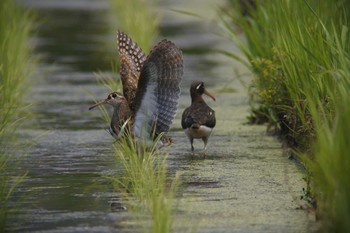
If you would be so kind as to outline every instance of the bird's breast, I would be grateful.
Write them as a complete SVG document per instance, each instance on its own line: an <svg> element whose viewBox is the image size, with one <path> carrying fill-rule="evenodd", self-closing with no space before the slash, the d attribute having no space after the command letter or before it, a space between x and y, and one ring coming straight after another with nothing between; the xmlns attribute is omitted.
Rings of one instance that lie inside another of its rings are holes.
<svg viewBox="0 0 350 233"><path fill-rule="evenodd" d="M203 125L198 126L200 127L190 127L186 129L185 130L186 135L193 138L202 138L209 137L213 129L213 128L208 127Z"/></svg>

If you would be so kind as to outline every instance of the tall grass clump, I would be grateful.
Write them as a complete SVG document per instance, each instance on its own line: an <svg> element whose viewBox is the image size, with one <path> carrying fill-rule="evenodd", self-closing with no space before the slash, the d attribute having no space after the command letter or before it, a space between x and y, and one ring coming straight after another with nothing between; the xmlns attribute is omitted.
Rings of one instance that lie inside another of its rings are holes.
<svg viewBox="0 0 350 233"><path fill-rule="evenodd" d="M18 7L14 1L10 0L2 0L0 3L0 175L0 231L4 231L5 226L9 215L12 210L9 206L9 202L17 185L22 181L24 175L19 174L16 179L11 172L15 168L18 161L16 155L19 146L16 140L15 133L23 121L26 111L24 101L26 93L30 85L30 75L32 74L33 62L31 55L31 50L28 43L29 35L33 27L33 14Z"/></svg>
<svg viewBox="0 0 350 233"><path fill-rule="evenodd" d="M349 232L350 228L350 185L349 181L350 161L349 157L350 145L350 141L348 136L350 124L349 118L350 110L350 102L348 97L350 93L347 93L347 98L344 98L341 102L336 104L336 109L337 113L333 121L323 122L319 122L321 125L317 131L317 141L314 146L315 156L315 160L308 163L313 173L315 194L318 202L318 208L325 226L325 231L332 232Z"/></svg>
<svg viewBox="0 0 350 233"><path fill-rule="evenodd" d="M0 135L11 135L11 133L16 126L15 122L17 121L23 107L23 100L30 85L30 79L28 78L32 71L30 48L28 44L28 38L32 28L32 17L28 11L24 11L17 6L12 0L3 0L0 4L0 86ZM6 143L7 138L1 136L0 143Z"/></svg>
<svg viewBox="0 0 350 233"><path fill-rule="evenodd" d="M332 33L326 33L328 41L332 46L333 54L334 52L333 64L337 67L331 71L333 76L333 85L326 86L329 101L332 101L332 112L329 114L329 107L318 107L323 105L322 101L318 103L311 102L311 110L315 124L317 139L313 146L314 160L307 160L313 174L314 180L314 192L317 198L320 211L326 218L324 219L326 230L334 232L350 232L350 183L348 178L350 174L350 158L349 154L350 148L350 140L348 135L350 127L350 122L349 118L350 110L350 50L349 46L350 40L348 28L344 26L341 31L337 31L334 26Z"/></svg>
<svg viewBox="0 0 350 233"><path fill-rule="evenodd" d="M329 49L325 49L328 45L324 37L324 28L332 24L339 28L347 20L340 5L343 1L339 0L338 4L327 1L320 2L316 0L312 1L301 0L293 1L285 0L278 4L262 1L253 8L248 6L249 14L240 14L248 9L240 10L240 1L232 0L232 4L237 10L232 13L225 10L227 18L223 19L227 31L231 37L239 46L249 61L250 67L256 76L249 91L252 102L252 121L267 121L277 127L291 145L307 149L309 141L314 134L308 106L305 102L305 90L313 91L316 99L322 98L326 102L328 101L323 88L331 80L327 78L315 78L327 76L326 69L331 68L325 62L329 61ZM245 34L244 40L237 35L238 29L233 27L232 22L243 30ZM319 17L316 12L322 12ZM300 78L306 76L310 78ZM320 16L325 20L323 22Z"/></svg>
<svg viewBox="0 0 350 233"><path fill-rule="evenodd" d="M346 232L350 231L348 220L350 216L350 205L349 201L350 194L349 183L345 177L350 177L350 157L348 152L350 140L346 134L350 121L348 116L350 87L350 49L348 23L350 19L350 5L348 1L288 0L279 1L278 4L272 1L256 1L257 4L242 6L241 1L231 0L231 10L225 9L222 19L224 27L232 39L241 49L248 60L248 65L256 76L249 91L252 104L252 120L258 122L267 122L274 126L288 145L294 148L305 162L312 176L312 186L313 194L317 199L319 214L324 217L327 230L331 229L337 232ZM245 39L239 35L240 28L245 33ZM230 56L243 60L234 54Z"/></svg>
<svg viewBox="0 0 350 233"><path fill-rule="evenodd" d="M144 222L143 226L146 231L156 233L171 232L173 223L172 216L175 195L178 187L179 181L177 175L173 178L168 177L166 159L167 161L167 154L156 149L155 146L148 148L140 141L134 142L132 137L129 135L120 140L115 146L117 154L115 158L117 164L123 171L121 176L114 179L116 188L123 190L126 196L125 200L130 199L132 203L129 203L133 210L145 216L147 220L150 220L151 225L149 229L146 227L148 224Z"/></svg>

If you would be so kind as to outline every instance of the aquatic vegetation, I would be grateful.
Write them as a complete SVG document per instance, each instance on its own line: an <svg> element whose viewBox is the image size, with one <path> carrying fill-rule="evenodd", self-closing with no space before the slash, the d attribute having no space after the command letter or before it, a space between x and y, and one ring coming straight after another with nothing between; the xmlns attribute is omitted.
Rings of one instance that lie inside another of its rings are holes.
<svg viewBox="0 0 350 233"><path fill-rule="evenodd" d="M349 231L350 227L346 220L350 215L349 195L350 191L348 183L343 177L349 177L349 168L350 158L348 154L349 139L343 130L347 128L349 121L348 114L349 108L348 99L350 92L349 84L350 54L348 23L350 19L350 3L340 0L335 2L310 0L282 1L278 4L270 2L261 1L253 7L245 8L245 14L241 13L240 6L239 1L232 0L232 10L224 9L222 19L224 27L234 42L238 44L249 62L249 66L255 75L250 91L252 106L252 115L251 119L258 122L265 121L275 126L285 141L296 150L309 169L312 176L312 192L317 198L320 214L331 229L342 232ZM240 39L237 26L245 32L246 40Z"/></svg>
<svg viewBox="0 0 350 233"><path fill-rule="evenodd" d="M16 166L18 158L16 156L18 146L15 141L16 131L20 126L25 116L26 109L23 100L27 91L30 86L30 77L32 73L33 65L30 48L28 43L29 35L33 26L33 18L32 14L19 8L14 1L8 0L4 0L0 2L0 149L0 174L0 232L4 229L9 214L11 210L8 204L12 197L14 190L23 179L24 174L15 177L10 173Z"/></svg>
<svg viewBox="0 0 350 233"><path fill-rule="evenodd" d="M146 148L145 143L139 142L136 144L131 136L129 135L114 144L116 152L115 158L117 166L122 168L122 175L114 178L114 184L118 191L122 190L125 195L125 200L131 200L128 207L133 207L132 209L137 212L143 213L151 223L151 228L146 232L171 232L173 220L172 217L175 195L177 191L179 183L179 179L177 175L171 179L167 173L167 154L156 149L155 147L151 148ZM144 224L145 229L148 224Z"/></svg>

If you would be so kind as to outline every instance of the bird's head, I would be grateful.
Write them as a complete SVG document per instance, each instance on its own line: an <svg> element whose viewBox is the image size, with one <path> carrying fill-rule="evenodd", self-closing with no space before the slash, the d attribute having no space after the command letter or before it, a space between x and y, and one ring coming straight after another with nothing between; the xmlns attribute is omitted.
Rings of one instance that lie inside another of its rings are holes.
<svg viewBox="0 0 350 233"><path fill-rule="evenodd" d="M95 104L90 107L89 106L89 111L90 110L100 105L107 104L114 106L112 107L117 107L124 101L126 101L125 97L120 93L118 92L111 92L107 97L107 98Z"/></svg>
<svg viewBox="0 0 350 233"><path fill-rule="evenodd" d="M193 101L199 98L203 98L201 96L204 94L208 96L214 100L215 102L216 100L215 96L208 92L205 87L204 82L200 81L193 81L191 85L190 92L192 100Z"/></svg>

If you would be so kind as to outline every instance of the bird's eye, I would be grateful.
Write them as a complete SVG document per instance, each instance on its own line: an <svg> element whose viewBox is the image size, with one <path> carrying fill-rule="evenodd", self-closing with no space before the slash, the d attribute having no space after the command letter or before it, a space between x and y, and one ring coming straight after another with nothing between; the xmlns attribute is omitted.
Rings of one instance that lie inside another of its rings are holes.
<svg viewBox="0 0 350 233"><path fill-rule="evenodd" d="M116 92L115 94L114 92L112 95L113 98L116 98L117 96Z"/></svg>
<svg viewBox="0 0 350 233"><path fill-rule="evenodd" d="M200 88L204 88L204 83L199 83L201 84L197 85L196 89L199 90Z"/></svg>

